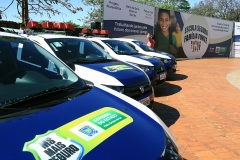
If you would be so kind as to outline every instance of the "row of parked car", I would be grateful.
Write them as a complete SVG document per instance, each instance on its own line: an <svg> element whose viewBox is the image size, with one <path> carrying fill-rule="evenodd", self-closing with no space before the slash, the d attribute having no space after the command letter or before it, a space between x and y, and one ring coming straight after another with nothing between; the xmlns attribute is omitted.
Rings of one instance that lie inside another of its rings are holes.
<svg viewBox="0 0 240 160"><path fill-rule="evenodd" d="M73 70L82 78L89 81L107 86L134 99L151 108L153 107L154 95L154 91L153 89L163 84L166 80L167 75L172 74L176 72L176 62L175 58L170 56L170 54L166 55L155 52L150 48L139 41L135 40L129 41L125 39L117 39L94 37L83 38L52 34L27 35L27 38L42 46L51 53L59 58L64 62L68 64L72 63L74 67ZM130 46L140 47L138 49L134 48ZM139 50L143 48L144 50Z"/></svg>
<svg viewBox="0 0 240 160"><path fill-rule="evenodd" d="M0 32L0 70L1 74L0 83L1 92L0 101L0 119L1 139L0 147L4 154L0 156L4 159L47 159L95 159L99 157L102 159L181 159L176 141L167 127L157 115L152 110L154 99L154 89L160 86L166 81L166 77L176 72L177 64L175 58L168 54L161 54L148 47L140 41L132 39L118 39L95 37L78 37L50 34L17 35Z"/></svg>

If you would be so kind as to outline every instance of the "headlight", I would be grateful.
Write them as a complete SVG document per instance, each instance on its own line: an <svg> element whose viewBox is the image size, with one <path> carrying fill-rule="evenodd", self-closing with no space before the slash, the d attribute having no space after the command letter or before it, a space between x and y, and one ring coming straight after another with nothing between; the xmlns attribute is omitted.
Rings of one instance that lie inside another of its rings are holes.
<svg viewBox="0 0 240 160"><path fill-rule="evenodd" d="M107 87L112 89L121 93L124 93L124 87L122 86L112 86L104 85Z"/></svg>
<svg viewBox="0 0 240 160"><path fill-rule="evenodd" d="M145 72L149 72L154 70L154 66L146 66L137 64L133 64L139 67Z"/></svg>
<svg viewBox="0 0 240 160"><path fill-rule="evenodd" d="M164 63L171 63L173 61L170 59L166 59L162 58L161 61Z"/></svg>
<svg viewBox="0 0 240 160"><path fill-rule="evenodd" d="M182 158L179 154L176 148L169 137L166 135L166 145L164 150L162 154L158 160L182 160Z"/></svg>

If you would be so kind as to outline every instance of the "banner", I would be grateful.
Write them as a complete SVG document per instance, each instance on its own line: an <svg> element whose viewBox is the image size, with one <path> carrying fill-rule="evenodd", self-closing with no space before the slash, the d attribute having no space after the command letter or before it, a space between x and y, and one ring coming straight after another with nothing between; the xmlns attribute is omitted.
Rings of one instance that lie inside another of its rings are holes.
<svg viewBox="0 0 240 160"><path fill-rule="evenodd" d="M104 20L104 24L103 28L109 31L109 36L113 38L124 37L137 39L143 41L145 44L147 40L146 36L146 32L153 34L154 16L154 7L127 0L104 0L104 14L103 18Z"/></svg>
<svg viewBox="0 0 240 160"><path fill-rule="evenodd" d="M232 54L232 57L238 57L239 59L240 55L240 22L235 22L235 26L233 38Z"/></svg>
<svg viewBox="0 0 240 160"><path fill-rule="evenodd" d="M229 57L230 53L231 42L233 29L233 22L224 20L211 18L174 11L156 8L155 9L155 23L154 27L155 43L155 49L159 51L170 53L178 58L191 58L214 57Z"/></svg>

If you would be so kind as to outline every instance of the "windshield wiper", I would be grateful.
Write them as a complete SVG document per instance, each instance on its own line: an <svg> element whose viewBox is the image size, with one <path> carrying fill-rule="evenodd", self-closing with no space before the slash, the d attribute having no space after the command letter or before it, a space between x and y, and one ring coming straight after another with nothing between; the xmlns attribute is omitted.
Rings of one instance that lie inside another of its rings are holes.
<svg viewBox="0 0 240 160"><path fill-rule="evenodd" d="M66 60L63 61L67 62L71 62L75 64L78 63L92 63L93 61L85 59L85 58L84 58L77 57L73 58Z"/></svg>
<svg viewBox="0 0 240 160"><path fill-rule="evenodd" d="M60 104L70 100L90 90L93 87L87 86L85 86L79 89L72 89L76 91L78 91L68 96L59 98L60 99L51 100L47 102L46 103L43 99L44 102L40 103L37 103L40 101L33 101L38 104L34 105L33 103L30 103L30 105L28 105L32 107L23 106L25 107L14 107L15 104L20 104L16 102L13 104L0 108L0 122L8 120L14 118L26 115L31 114L40 110L46 108ZM28 99L27 102L25 103L28 103Z"/></svg>
<svg viewBox="0 0 240 160"><path fill-rule="evenodd" d="M104 62L113 61L117 61L114 59L107 59L103 58L101 59L97 59L92 62Z"/></svg>
<svg viewBox="0 0 240 160"><path fill-rule="evenodd" d="M85 85L84 87L75 89L74 87L56 87L42 91L41 92L29 95L21 99L12 100L11 102L5 102L0 108L1 109L7 109L7 108L11 109L15 109L20 110L36 108L42 108L50 106L57 103L58 102L70 100L74 98L78 95L80 95L90 90L93 87ZM52 95L51 96L51 97L48 96ZM21 106L23 107L18 107Z"/></svg>

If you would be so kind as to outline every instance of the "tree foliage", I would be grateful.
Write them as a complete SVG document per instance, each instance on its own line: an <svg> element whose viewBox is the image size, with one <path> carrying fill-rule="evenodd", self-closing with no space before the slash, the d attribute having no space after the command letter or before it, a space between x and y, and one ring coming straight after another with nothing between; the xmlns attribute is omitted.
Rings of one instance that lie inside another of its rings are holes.
<svg viewBox="0 0 240 160"><path fill-rule="evenodd" d="M178 11L183 12L188 12L189 8L190 10L190 5L188 1L186 0L133 0L136 2L149 5L154 7L166 9Z"/></svg>
<svg viewBox="0 0 240 160"><path fill-rule="evenodd" d="M28 14L30 14L41 15L41 16L45 14L46 14L50 19L52 15L59 15L61 14L61 10L55 8L60 5L60 6L65 8L70 11L70 12L75 13L79 11L83 11L84 10L80 7L73 6L73 2L70 0L11 0L9 3L10 4L6 7L0 7L0 15L4 15L6 18L7 16L5 13L5 12L13 3L15 1L17 5L16 8L16 9L18 13L19 14L14 16L16 17L23 20L23 24L25 19L30 21L30 17L29 19ZM27 11L25 12L29 13L27 14L22 13L24 12L24 7ZM26 8L25 7L26 4Z"/></svg>
<svg viewBox="0 0 240 160"><path fill-rule="evenodd" d="M171 10L178 10L177 6L169 4L163 4L158 7L159 8Z"/></svg>
<svg viewBox="0 0 240 160"><path fill-rule="evenodd" d="M86 16L82 18L78 19L78 20L82 21L86 24L90 24L92 22L102 22L103 20L103 2L105 1L101 0L82 0L83 4L87 6L92 6L92 8L88 12L88 16Z"/></svg>
<svg viewBox="0 0 240 160"><path fill-rule="evenodd" d="M227 20L235 21L239 21L240 13L240 1L238 0L203 0L198 3L192 8L190 9L189 13L194 14L216 18Z"/></svg>
<svg viewBox="0 0 240 160"><path fill-rule="evenodd" d="M165 0L131 0L142 4L144 4L155 7L160 5L165 3L163 1Z"/></svg>

